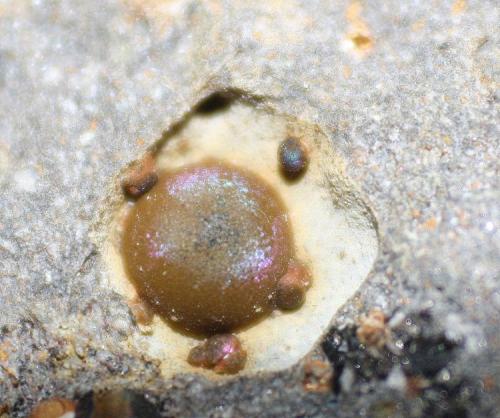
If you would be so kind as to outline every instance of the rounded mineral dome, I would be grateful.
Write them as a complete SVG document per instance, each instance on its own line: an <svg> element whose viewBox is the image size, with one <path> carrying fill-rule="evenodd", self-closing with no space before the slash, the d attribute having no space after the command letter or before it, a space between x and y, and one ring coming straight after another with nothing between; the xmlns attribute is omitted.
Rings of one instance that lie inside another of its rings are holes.
<svg viewBox="0 0 500 418"><path fill-rule="evenodd" d="M288 138L281 143L278 149L278 158L281 170L285 177L292 180L298 178L303 175L307 168L309 163L309 157L306 149L302 142L294 138Z"/></svg>
<svg viewBox="0 0 500 418"><path fill-rule="evenodd" d="M287 271L288 262L293 255L293 240L285 207L272 188L256 175L246 170L218 161L206 161L177 170L161 173L156 185L134 205L126 220L122 248L126 270L141 297L147 301L156 313L175 324L182 330L204 335L231 331L254 321L273 310L278 279Z"/></svg>

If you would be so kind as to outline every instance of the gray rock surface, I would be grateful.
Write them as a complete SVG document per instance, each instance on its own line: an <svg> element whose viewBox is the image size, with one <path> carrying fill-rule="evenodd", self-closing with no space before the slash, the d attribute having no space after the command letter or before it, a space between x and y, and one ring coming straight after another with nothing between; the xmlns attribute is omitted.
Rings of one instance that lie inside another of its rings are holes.
<svg viewBox="0 0 500 418"><path fill-rule="evenodd" d="M267 2L134 0L122 1L8 0L0 3L0 186L0 410L13 417L24 417L38 400L52 396L79 397L92 388L124 386L148 392L165 417L289 417L352 416L383 417L490 417L499 416L500 393L499 172L499 8L496 0L418 1L271 1ZM162 137L162 132L211 91L231 87L260 97L273 108L322 125L345 160L347 172L362 187L378 218L381 251L372 272L355 297L339 312L334 326L316 355L331 362L334 373L331 392L321 393L305 388L303 363L286 372L216 384L196 376L182 376L163 382L153 361L126 349L125 336L134 325L124 301L102 284L102 264L91 234L122 169ZM377 305L386 313L389 342L374 351L360 344L356 331L361 315Z"/></svg>

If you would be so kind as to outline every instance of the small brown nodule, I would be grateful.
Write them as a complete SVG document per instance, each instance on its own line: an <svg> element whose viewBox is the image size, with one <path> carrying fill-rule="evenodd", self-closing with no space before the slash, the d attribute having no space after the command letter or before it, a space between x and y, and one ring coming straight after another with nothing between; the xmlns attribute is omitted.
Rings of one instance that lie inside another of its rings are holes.
<svg viewBox="0 0 500 418"><path fill-rule="evenodd" d="M137 324L146 326L151 324L153 320L154 314L148 304L144 301L137 297L129 302L128 304L132 314Z"/></svg>
<svg viewBox="0 0 500 418"><path fill-rule="evenodd" d="M75 410L75 404L71 401L66 399L56 398L51 399L47 400L41 402L35 407L31 413L30 418L52 418L71 417L70 413L73 413Z"/></svg>
<svg viewBox="0 0 500 418"><path fill-rule="evenodd" d="M203 343L193 348L188 355L188 362L193 366L211 369L219 374L234 374L243 369L245 364L247 355L238 338L231 334L220 334L209 338Z"/></svg>
<svg viewBox="0 0 500 418"><path fill-rule="evenodd" d="M277 290L277 307L283 310L293 310L299 308L304 303L306 291L311 286L311 277L309 272L305 266L295 261L291 261L288 267L287 273L279 280Z"/></svg>
<svg viewBox="0 0 500 418"><path fill-rule="evenodd" d="M133 198L137 198L148 192L155 185L158 180L158 176L155 170L153 154L147 154L142 161L138 162L131 167L128 173L122 181L122 188L125 194Z"/></svg>
<svg viewBox="0 0 500 418"><path fill-rule="evenodd" d="M288 138L281 143L278 150L278 155L281 171L285 177L291 180L296 179L302 175L303 175L307 168L309 162L309 158L307 150L301 141L294 138Z"/></svg>

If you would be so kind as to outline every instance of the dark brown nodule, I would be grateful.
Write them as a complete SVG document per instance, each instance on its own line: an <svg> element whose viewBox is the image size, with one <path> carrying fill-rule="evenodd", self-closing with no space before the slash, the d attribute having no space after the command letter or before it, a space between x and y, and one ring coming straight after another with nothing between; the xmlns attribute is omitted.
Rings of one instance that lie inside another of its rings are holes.
<svg viewBox="0 0 500 418"><path fill-rule="evenodd" d="M278 149L278 157L282 174L290 180L298 178L304 174L309 164L309 158L307 150L300 140L293 138L288 138L281 143Z"/></svg>
<svg viewBox="0 0 500 418"><path fill-rule="evenodd" d="M286 310L293 310L299 308L304 302L307 289L311 286L311 277L307 268L303 265L295 261L291 261L286 274L279 280L277 290L277 297L276 302L279 309Z"/></svg>
<svg viewBox="0 0 500 418"><path fill-rule="evenodd" d="M147 401L143 395L126 389L121 390L116 390L100 394L90 392L85 395L78 403L76 410L75 418L110 418L114 417L127 418L159 418L159 414L154 405Z"/></svg>
<svg viewBox="0 0 500 418"><path fill-rule="evenodd" d="M247 355L238 338L231 334L223 334L211 337L201 344L193 348L190 352L188 358L188 362L193 366L211 369L219 374L234 374L243 369L245 364Z"/></svg>
<svg viewBox="0 0 500 418"><path fill-rule="evenodd" d="M158 180L158 176L155 170L154 159L151 154L147 154L143 160L133 165L125 177L122 181L122 189L127 196L137 199L138 198L149 191L155 185Z"/></svg>
<svg viewBox="0 0 500 418"><path fill-rule="evenodd" d="M141 297L148 302L154 311L184 331L205 335L228 332L253 322L272 311L275 305L274 299L278 280L286 272L289 260L293 255L293 240L286 210L281 200L270 186L257 176L246 170L218 161L206 161L174 171L161 173L157 184L145 198L138 200L126 219L122 247L126 270Z"/></svg>
<svg viewBox="0 0 500 418"><path fill-rule="evenodd" d="M75 411L75 404L71 400L58 398L53 398L40 402L33 410L30 415L30 418L60 418L67 414Z"/></svg>

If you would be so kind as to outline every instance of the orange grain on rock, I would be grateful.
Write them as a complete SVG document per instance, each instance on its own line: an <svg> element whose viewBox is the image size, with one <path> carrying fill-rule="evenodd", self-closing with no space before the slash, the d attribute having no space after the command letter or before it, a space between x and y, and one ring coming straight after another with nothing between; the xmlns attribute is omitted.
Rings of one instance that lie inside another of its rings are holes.
<svg viewBox="0 0 500 418"><path fill-rule="evenodd" d="M351 35L351 39L355 46L359 49L366 50L366 49L370 49L372 45L372 41L370 37L361 33L356 33Z"/></svg>
<svg viewBox="0 0 500 418"><path fill-rule="evenodd" d="M447 135L444 135L442 138L443 142L447 145L452 145L453 143L453 141L451 137Z"/></svg>
<svg viewBox="0 0 500 418"><path fill-rule="evenodd" d="M357 1L354 1L347 7L345 15L348 21L352 23L356 22L359 18L359 16L362 11L362 7L361 2Z"/></svg>
<svg viewBox="0 0 500 418"><path fill-rule="evenodd" d="M453 4L451 10L454 15L460 14L464 12L467 6L466 0L456 0Z"/></svg>
<svg viewBox="0 0 500 418"><path fill-rule="evenodd" d="M344 65L342 69L343 75L345 79L349 79L352 75L352 70L349 66L345 65Z"/></svg>
<svg viewBox="0 0 500 418"><path fill-rule="evenodd" d="M438 224L438 222L436 218L434 216L423 223L422 226L425 229L431 231L435 230Z"/></svg>
<svg viewBox="0 0 500 418"><path fill-rule="evenodd" d="M361 16L363 9L361 2L355 1L347 7L345 15L350 25L347 33L347 37L350 41L355 51L359 53L368 53L373 47L374 43L369 26Z"/></svg>
<svg viewBox="0 0 500 418"><path fill-rule="evenodd" d="M412 217L415 219L416 219L420 218L421 214L420 210L416 209L413 209L411 212Z"/></svg>
<svg viewBox="0 0 500 418"><path fill-rule="evenodd" d="M420 31L424 28L426 24L426 20L424 19L420 19L416 21L411 25L411 30L415 32L419 32Z"/></svg>
<svg viewBox="0 0 500 418"><path fill-rule="evenodd" d="M320 360L308 358L304 364L304 375L302 383L305 391L317 393L328 393L331 389L331 385L333 373L331 365L327 362Z"/></svg>
<svg viewBox="0 0 500 418"><path fill-rule="evenodd" d="M137 18L144 19L152 23L152 25L158 34L162 35L174 22L176 9L180 3L179 0L122 0L131 10L130 22L133 23Z"/></svg>
<svg viewBox="0 0 500 418"><path fill-rule="evenodd" d="M390 337L389 330L386 326L386 321L384 313L378 308L373 308L367 316L362 316L356 333L358 340L366 346L379 348L383 347Z"/></svg>
<svg viewBox="0 0 500 418"><path fill-rule="evenodd" d="M263 33L260 31L254 31L253 34L253 38L257 41L262 41L264 37Z"/></svg>

